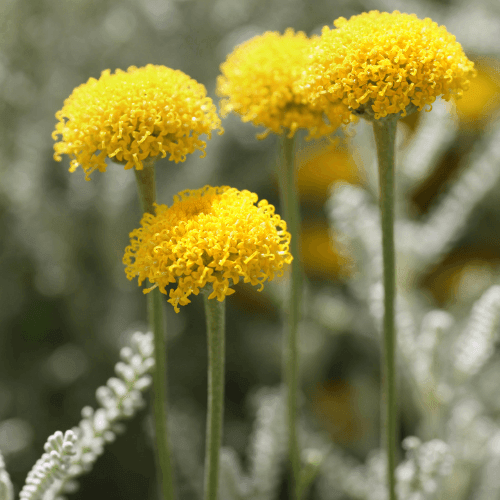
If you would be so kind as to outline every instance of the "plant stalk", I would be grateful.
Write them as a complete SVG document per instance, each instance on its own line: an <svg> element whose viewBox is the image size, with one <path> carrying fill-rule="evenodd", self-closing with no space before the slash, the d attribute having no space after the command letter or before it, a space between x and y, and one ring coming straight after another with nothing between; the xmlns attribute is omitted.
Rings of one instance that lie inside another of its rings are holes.
<svg viewBox="0 0 500 500"><path fill-rule="evenodd" d="M204 500L217 500L219 471L219 460L222 437L224 401L225 341L225 301L220 302L216 299L208 300L208 292L203 292L207 329L208 365L208 405L206 435L205 463Z"/></svg>
<svg viewBox="0 0 500 500"><path fill-rule="evenodd" d="M161 293L157 287L147 295L148 320L154 335L154 344L155 368L153 372L153 407L156 442L156 465L160 491L164 500L174 500L174 490L167 422L167 355L165 335L165 320L163 310ZM154 204L156 200L156 192L154 162L144 162L144 168L140 170L134 169L138 188L139 197L143 213L149 213L154 214Z"/></svg>
<svg viewBox="0 0 500 500"><path fill-rule="evenodd" d="M384 367L383 392L385 399L385 437L386 441L389 496L390 500L396 500L395 481L395 473L398 437L396 376L395 357L396 338L395 321L396 276L395 263L394 222L394 213L395 185L394 178L395 156L395 140L397 124L397 119L389 118L372 121L373 125L378 157L380 202L383 256L384 308L384 319L383 323L384 339Z"/></svg>
<svg viewBox="0 0 500 500"><path fill-rule="evenodd" d="M283 134L280 139L281 161L278 165L278 175L280 190L281 205L288 230L291 234L291 240L290 251L293 257L291 268L291 281L288 292L287 303L287 333L285 339L285 354L283 366L284 371L283 375L287 388L287 414L289 450L289 460L291 469L293 498L299 500L299 485L301 465L297 428L299 376L298 327L301 308L302 272L300 249L300 212L294 162L294 156L295 138L290 138Z"/></svg>

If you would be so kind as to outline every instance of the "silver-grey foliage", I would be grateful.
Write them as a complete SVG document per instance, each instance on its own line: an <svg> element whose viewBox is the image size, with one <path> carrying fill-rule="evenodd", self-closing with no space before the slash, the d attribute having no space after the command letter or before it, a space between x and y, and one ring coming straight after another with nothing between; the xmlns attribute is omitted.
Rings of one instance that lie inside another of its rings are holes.
<svg viewBox="0 0 500 500"><path fill-rule="evenodd" d="M221 453L220 495L222 500L272 500L277 498L279 485L282 475L287 448L287 439L285 405L285 394L283 389L276 391L268 389L263 389L257 393L254 399L257 407L256 418L248 452L250 463L248 476L243 472L239 458L231 448L224 448Z"/></svg>
<svg viewBox="0 0 500 500"><path fill-rule="evenodd" d="M386 458L384 453L379 450L372 451L365 464L357 462L338 450L334 450L324 461L321 467L321 475L317 485L321 498L333 500L347 497L358 500L388 500L386 484ZM408 437L403 443L403 447L407 450L405 460L399 464L396 470L398 500L425 500L433 498L440 488L444 478L451 473L453 464L453 457L449 448L443 441L437 439L424 443L415 437Z"/></svg>
<svg viewBox="0 0 500 500"><path fill-rule="evenodd" d="M115 365L115 371L118 376L109 379L106 386L99 387L96 392L96 397L101 406L96 410L86 406L82 411L82 419L77 427L64 433L58 431L49 437L44 447L45 452L29 473L20 495L21 500L47 500L62 499L64 494L74 492L79 485L74 479L82 474L90 471L97 458L103 453L105 444L113 441L118 433L123 431L124 427L120 420L131 417L145 404L142 394L151 384L151 377L149 373L154 365L153 348L153 334L138 332L132 335L130 347L124 347L120 353L121 361Z"/></svg>
<svg viewBox="0 0 500 500"><path fill-rule="evenodd" d="M427 266L439 260L463 233L473 212L498 185L500 157L499 138L500 120L494 118L482 140L463 158L459 173L426 216L417 221L411 218L408 187L417 180L422 180L432 172L442 153L439 143L454 140L458 131L455 126L437 130L430 113L421 120L418 131L399 152L401 189L398 193L396 236L398 291L396 310L399 367L414 407L418 409L420 437L431 440L422 445L417 438L406 441L407 459L398 466L398 491L402 499L415 500L435 498L465 499L475 477L480 479L475 498L494 498L500 488L493 472L499 461L495 437L500 436L498 423L488 410L489 401L481 401L481 395L495 393L495 384L483 382L486 367L491 381L500 373L493 363L500 319L500 284L500 276L494 276L488 287L480 284L476 289L483 294L474 304L465 301L474 296L456 297L457 306L451 313L429 308L415 284ZM333 226L360 266L347 284L358 302L358 319L368 313L372 326L361 333L380 334L383 311L381 240L376 189L340 183L334 186L327 209ZM382 453L374 450L364 465L348 459L337 451L330 454L325 461L318 483L318 489L325 500L339 498L346 494L353 498L386 499L384 461ZM437 121L443 125L450 119L439 111L445 108L439 103ZM375 168L370 159L361 157L367 170ZM329 321L330 328L338 328L335 321ZM432 440L437 435L444 441Z"/></svg>
<svg viewBox="0 0 500 500"><path fill-rule="evenodd" d="M457 341L454 361L456 370L464 376L470 376L476 374L484 365L494 352L495 344L498 338L498 328L500 321L500 286L496 285L489 288L478 301L474 304L467 327Z"/></svg>
<svg viewBox="0 0 500 500"><path fill-rule="evenodd" d="M5 463L2 455L0 451L0 500L13 500L14 498L13 486L8 473L5 467Z"/></svg>
<svg viewBox="0 0 500 500"><path fill-rule="evenodd" d="M57 431L48 438L44 446L45 453L42 456L36 463L26 478L25 484L19 495L21 500L31 500L44 498L44 495L59 481L65 481L69 476L69 471L71 464L71 460L75 453L75 443L77 439L76 435L71 429L64 433ZM48 494L46 498L51 498Z"/></svg>

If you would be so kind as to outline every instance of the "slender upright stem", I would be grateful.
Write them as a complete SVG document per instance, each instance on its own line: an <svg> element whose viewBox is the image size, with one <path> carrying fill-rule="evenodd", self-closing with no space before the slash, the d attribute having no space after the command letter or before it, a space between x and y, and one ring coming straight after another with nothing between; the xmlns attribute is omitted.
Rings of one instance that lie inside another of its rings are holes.
<svg viewBox="0 0 500 500"><path fill-rule="evenodd" d="M383 253L384 309L384 377L383 382L386 407L385 412L385 426L387 457L389 496L390 500L396 500L395 483L396 451L399 440L398 433L396 390L395 355L396 336L395 325L395 310L394 306L396 291L395 251L394 236L394 172L395 140L397 119L382 119L373 121L374 132L378 154L380 203Z"/></svg>
<svg viewBox="0 0 500 500"><path fill-rule="evenodd" d="M147 212L155 215L154 204L156 201L156 191L155 170L154 161L143 160L143 169L141 170L134 169L138 191L139 198L143 214Z"/></svg>
<svg viewBox="0 0 500 500"><path fill-rule="evenodd" d="M157 473L163 500L174 500L174 490L167 425L167 356L165 336L165 321L163 311L161 293L157 287L147 295L148 319L154 335L155 354L155 368L153 372L153 399L156 445L156 459ZM137 184L142 211L154 214L154 204L156 198L154 162L144 163L144 170L135 170Z"/></svg>
<svg viewBox="0 0 500 500"><path fill-rule="evenodd" d="M291 235L291 246L290 251L293 257L291 268L291 282L287 299L287 311L288 317L284 364L284 378L287 388L287 415L289 438L289 458L292 475L293 498L299 500L300 452L297 430L297 421L298 407L297 402L299 382L298 326L301 307L302 273L300 250L300 212L294 164L294 139L282 134L281 139L281 162L278 166L278 175L280 187L280 196L284 219L287 223L287 227Z"/></svg>
<svg viewBox="0 0 500 500"><path fill-rule="evenodd" d="M219 469L219 459L222 436L224 400L225 330L225 301L220 302L215 299L208 300L208 293L203 293L207 327L208 365L208 405L206 435L204 500L217 500Z"/></svg>

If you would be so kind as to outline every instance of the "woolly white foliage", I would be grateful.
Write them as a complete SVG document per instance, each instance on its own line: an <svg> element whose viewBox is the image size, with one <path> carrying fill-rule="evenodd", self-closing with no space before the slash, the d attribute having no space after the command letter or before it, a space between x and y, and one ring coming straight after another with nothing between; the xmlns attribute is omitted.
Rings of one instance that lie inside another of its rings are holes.
<svg viewBox="0 0 500 500"><path fill-rule="evenodd" d="M482 369L495 352L500 320L500 286L492 286L474 305L466 326L455 341L454 317L442 311L428 311L412 283L427 266L439 259L462 234L472 213L498 183L500 176L500 120L493 121L487 134L462 161L455 181L422 221L409 220L404 214L412 212L406 194L415 181L424 179L434 168L443 151L443 140L446 147L455 135L456 128L452 118L447 117L443 108L437 114L425 115L408 147L399 153L400 189L395 192L400 197L396 203L396 225L397 275L401 281L396 302L399 368L404 372L421 411L420 429L425 433L443 435L449 444L434 442L413 447L410 440L407 460L398 468L398 488L402 499L417 500L432 497L450 461L447 457L454 455L457 471L445 486L450 498L469 487L476 471L480 470L482 482L475 499L497 498L500 487L494 473L500 462L500 452L492 451L488 440L500 434L500 429L474 394L477 390L465 384L474 374L480 377ZM360 309L367 308L379 334L383 315L382 256L379 208L376 201L376 189L371 193L360 187L339 183L334 186L327 209L333 226L358 262L358 270L348 284L359 302ZM343 454L335 453L324 462L330 480L325 480L325 470L317 484L325 499L343 498L346 493L355 499L385 500L385 460L380 453L372 454L365 465L347 463ZM432 461L428 456L429 449L434 453ZM416 326L421 321L420 334ZM443 126L450 120L451 127Z"/></svg>
<svg viewBox="0 0 500 500"><path fill-rule="evenodd" d="M361 500L387 500L388 496L386 474L387 476L387 460L384 452L377 450L370 454L365 464L360 464L336 450L325 459L321 468L321 474L318 484L318 488L321 498L332 500L343 498L347 495L352 499ZM406 459L396 468L396 486L399 500L423 500L430 499L438 490L444 477L448 476L452 471L453 457L448 446L443 441L435 439L423 444L417 437L409 437L403 443L403 447L407 450Z"/></svg>
<svg viewBox="0 0 500 500"><path fill-rule="evenodd" d="M137 332L131 337L131 347L124 347L120 353L121 361L114 367L119 378L111 377L105 386L99 387L96 392L96 397L101 406L96 410L90 407L83 408L82 413L83 418L78 426L64 434L60 431L49 437L44 447L45 452L27 476L26 483L20 494L21 500L51 500L64 498L61 494L74 492L78 486L74 478L91 470L94 462L103 453L105 444L114 440L117 433L122 432L125 427L117 421L133 416L136 411L144 406L144 401L141 393L151 385L151 378L148 374L154 366L153 349L153 335L149 333L144 334Z"/></svg>
<svg viewBox="0 0 500 500"><path fill-rule="evenodd" d="M498 338L498 329L500 321L500 286L496 285L488 289L474 305L466 328L460 336L457 342L455 356L454 360L455 368L464 375L469 376L476 374L493 354L495 343Z"/></svg>
<svg viewBox="0 0 500 500"><path fill-rule="evenodd" d="M2 455L0 451L0 500L13 500L14 498L13 486L8 473L5 468L5 463Z"/></svg>
<svg viewBox="0 0 500 500"><path fill-rule="evenodd" d="M317 489L321 499L328 500L337 500L345 497L344 492L349 491L355 495L358 494L357 498L363 493L360 489L363 485L364 478L360 470L360 464L356 460L349 456L347 456L335 447L326 457L322 462L317 483Z"/></svg>
<svg viewBox="0 0 500 500"><path fill-rule="evenodd" d="M244 500L248 498L252 490L252 480L244 474L242 470L240 460L237 454L232 448L225 447L221 449L220 460L219 494L220 500Z"/></svg>
<svg viewBox="0 0 500 500"><path fill-rule="evenodd" d="M458 130L458 123L456 115L452 111L450 104L438 98L433 105L432 113L421 113L419 126L410 144L402 153L398 162L397 169L401 174L397 181L405 181L399 183L413 188L416 182L421 181L431 174L441 157L449 147Z"/></svg>
<svg viewBox="0 0 500 500"><path fill-rule="evenodd" d="M249 462L249 474L244 473L238 454L231 448L227 447L222 448L220 453L219 498L223 500L274 500L277 496L287 450L287 439L285 413L284 391L265 388L257 392L252 399L252 405L256 407L256 416L248 450ZM203 465L201 460L202 438L199 428L199 424L192 407L184 405L183 408L175 407L170 410L170 421L175 431L172 435L172 445L182 481L179 485L182 490L181 494L187 497L201 498L203 491ZM314 462L317 456L313 455L310 461ZM307 459L304 464L309 465Z"/></svg>
<svg viewBox="0 0 500 500"><path fill-rule="evenodd" d="M462 233L470 216L475 208L498 183L500 179L500 170L498 166L500 159L500 120L497 120L489 134L475 147L470 157L464 159L459 170L461 173L448 192L442 196L423 222L401 219L396 221L395 236L398 251L411 258L416 271L420 271L445 253ZM328 205L329 215L336 228L351 238L353 244L360 243L363 255L359 255L366 264L365 272L371 282L379 280L382 272L381 245L381 236L378 207L363 188L340 182L335 184ZM431 119L419 134L425 135L432 134ZM429 154L434 158L441 153L437 145L434 150L431 146ZM422 166L412 166L408 172L424 172ZM409 156L415 156L410 147ZM418 135L414 147L418 147Z"/></svg>
<svg viewBox="0 0 500 500"><path fill-rule="evenodd" d="M447 425L448 439L456 460L460 460L469 463L480 463L485 457L487 444L489 440L496 432L498 428L491 419L485 416L484 408L481 402L471 395L469 395L460 399L453 405Z"/></svg>
<svg viewBox="0 0 500 500"><path fill-rule="evenodd" d="M479 486L473 497L474 500L488 500L496 498L500 498L500 475L498 472L500 469L500 431L497 431L490 440L487 446L487 452L488 456L481 470L481 478L479 482Z"/></svg>
<svg viewBox="0 0 500 500"><path fill-rule="evenodd" d="M403 442L403 448L407 450L407 459L398 466L396 471L397 483L397 492L401 500L425 500L432 497L438 490L444 476L448 476L452 471L454 459L447 444L440 440L435 439L423 444L417 437L408 437Z"/></svg>
<svg viewBox="0 0 500 500"><path fill-rule="evenodd" d="M440 376L440 372L443 367L439 363L437 356L439 345L445 333L449 332L454 323L454 319L449 313L439 310L432 310L423 317L421 325L421 331L416 341L415 352L418 352L418 358L414 364L414 376L421 386L430 385L435 385Z"/></svg>
<svg viewBox="0 0 500 500"><path fill-rule="evenodd" d="M419 258L420 262L420 269L436 260L448 250L452 244L462 233L470 216L475 208L494 187L498 185L500 177L500 171L498 167L500 160L500 119L494 125L491 131L479 144L475 146L471 156L462 161L459 169L461 173L448 192L442 196L426 218L425 222L402 221L396 224L396 238L399 250Z"/></svg>
<svg viewBox="0 0 500 500"><path fill-rule="evenodd" d="M360 261L367 263L362 276L372 283L381 279L382 273L382 258L381 241L380 218L378 210L370 200L369 194L360 187L351 185L343 182L339 182L333 185L332 195L327 206L329 216L337 231L341 233L350 240L349 245ZM354 275L355 279L360 277Z"/></svg>
<svg viewBox="0 0 500 500"><path fill-rule="evenodd" d="M416 336L409 335L410 329L402 327L401 323L397 323L400 333L398 340L398 344L406 366L416 384L422 401L430 406L434 404L448 402L452 396L452 389L443 381L444 367L440 359L440 345L446 334L450 332L454 323L453 316L441 310L432 310L424 315L421 324L420 333Z"/></svg>
<svg viewBox="0 0 500 500"><path fill-rule="evenodd" d="M398 294L396 299L395 320L398 334L397 339L398 355L401 359L400 369L405 370L417 392L419 398L422 403L431 407L438 403L449 402L453 392L449 385L442 380L444 367L439 358L441 342L446 334L450 331L454 323L453 316L441 310L433 310L425 314L421 323L420 333L418 335L413 313L408 302L404 296ZM368 307L380 334L382 326L384 292L382 283L378 282L369 288Z"/></svg>
<svg viewBox="0 0 500 500"><path fill-rule="evenodd" d="M220 466L220 478L219 483L221 500L274 500L278 495L278 489L287 450L286 414L285 413L284 390L278 390L263 389L256 394L254 399L257 409L253 432L250 440L249 455L250 463L248 476L243 473L238 455L230 448L221 449Z"/></svg>
<svg viewBox="0 0 500 500"><path fill-rule="evenodd" d="M68 430L64 435L61 431L57 431L48 438L44 446L45 452L28 474L24 486L19 495L21 500L31 500L40 498L44 498L44 494L58 481L64 480L68 476L72 458L75 454L75 443L77 439L75 434L72 430Z"/></svg>
<svg viewBox="0 0 500 500"><path fill-rule="evenodd" d="M277 497L277 493L282 470L288 447L288 442L286 418L285 389L278 392L266 389L259 392L256 396L258 405L253 436L251 440L249 455L251 460L250 473L252 484L252 493L249 498L257 500L271 500Z"/></svg>
<svg viewBox="0 0 500 500"><path fill-rule="evenodd" d="M203 469L204 425L205 423L203 417L192 402L186 399L176 406L169 408L169 424L170 428L176 430L170 434L172 450L179 474L177 484L178 496L181 498L203 498L203 480L204 476ZM151 423L151 439L154 440L154 434L152 422Z"/></svg>

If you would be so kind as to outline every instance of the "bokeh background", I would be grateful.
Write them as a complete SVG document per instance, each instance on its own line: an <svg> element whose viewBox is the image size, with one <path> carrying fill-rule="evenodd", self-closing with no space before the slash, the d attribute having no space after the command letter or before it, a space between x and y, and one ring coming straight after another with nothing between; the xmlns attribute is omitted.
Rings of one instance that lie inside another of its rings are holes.
<svg viewBox="0 0 500 500"><path fill-rule="evenodd" d="M181 70L205 85L209 96L216 99L214 88L220 64L236 45L267 30L284 31L288 26L312 35L339 16L348 17L370 9L415 13L445 25L476 63L480 74L462 100L450 107L459 128L431 175L416 181L409 193L413 218L423 218L438 196L450 186L462 159L481 140L500 110L500 4L493 0L464 1L188 0L1 0L0 9L0 448L18 492L50 433L77 425L83 405L95 405L95 389L112 376L118 353L133 331L146 329L145 298L136 283L126 280L122 258L129 232L140 223L134 174L112 163L106 173L95 172L87 183L82 170L69 174L69 158L54 162L51 134L56 122L54 115L75 87L105 70L156 63ZM297 160L302 216L302 256L307 278L307 301L329 317L306 310L301 328L304 410L313 426L323 430L332 441L361 460L378 442L379 349L374 337L353 332L358 307L347 286L354 272L363 272L362 266L329 225L325 208L332 183L340 180L368 187L374 172L360 158L373 153L353 149L350 136L339 132L340 142L306 141L299 137ZM276 387L281 381L282 316L279 305L283 282L275 282L260 293L242 284L227 301L227 372L224 443L234 448L244 461L255 411L251 398L263 387ZM275 169L277 158L277 138L256 141L257 129L232 115L223 121L225 135L212 137L203 160L196 153L178 165L162 159L156 166L160 202L170 204L177 191L222 184L253 191L279 207ZM412 283L427 298L429 305L455 311L468 306L491 284L498 280L500 260L500 208L497 188L475 210L462 237L445 256ZM206 391L206 341L201 300L195 300L176 315L167 303L169 387L172 408L172 432L192 455L194 469L202 462ZM72 498L154 498L155 484L148 409L129 421L127 434L109 446ZM411 405L403 408L403 436L415 431L416 419ZM419 130L421 117L417 114L404 120L403 131L409 138ZM195 498L192 485L181 480L184 498ZM362 325L368 334L375 328L368 323Z"/></svg>

